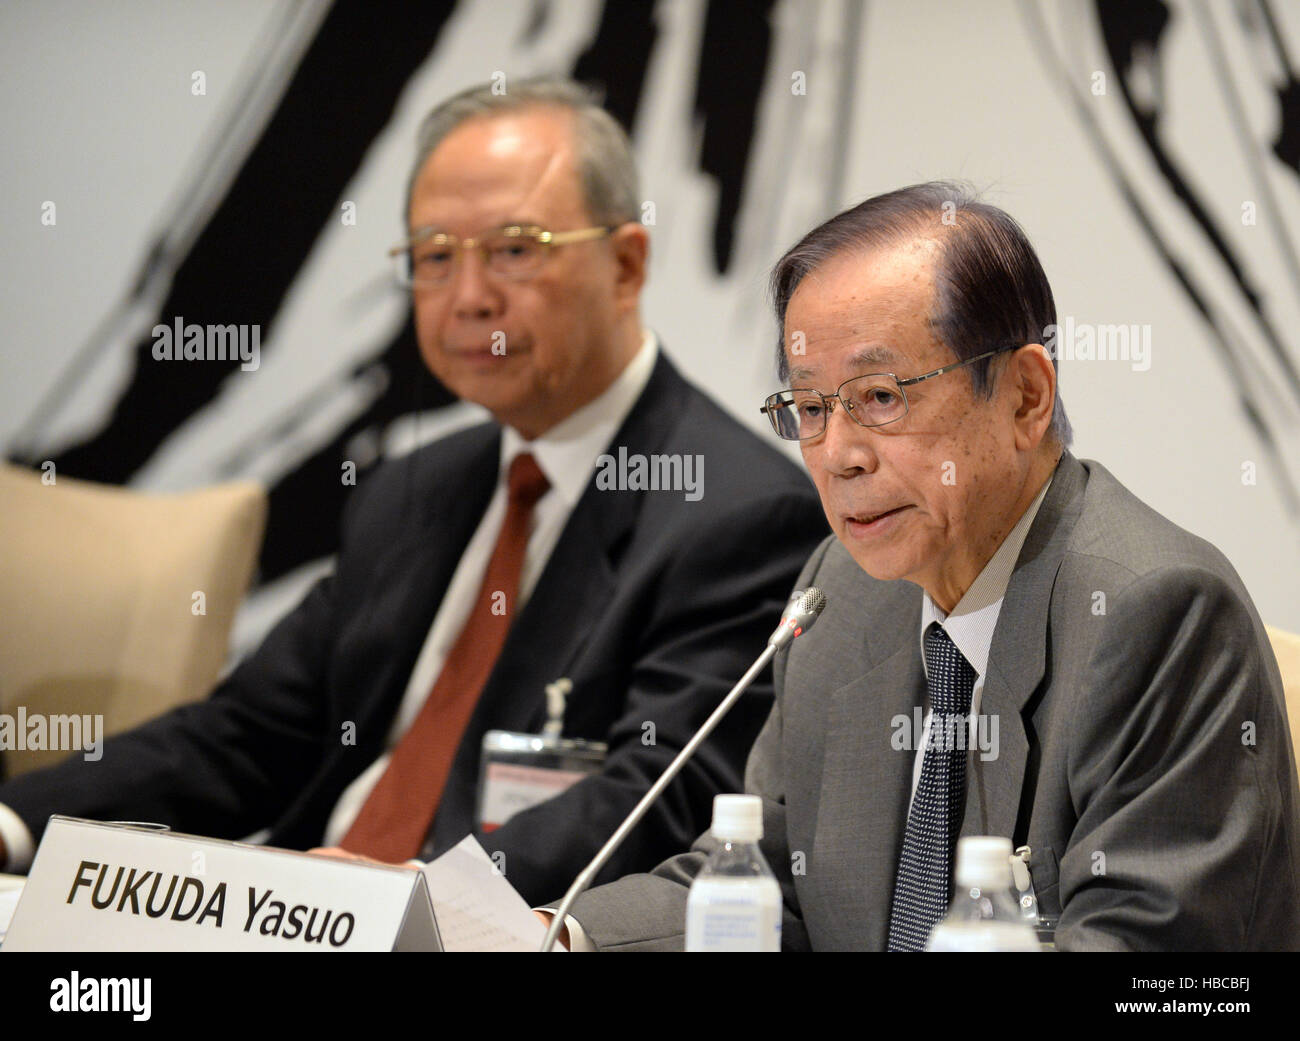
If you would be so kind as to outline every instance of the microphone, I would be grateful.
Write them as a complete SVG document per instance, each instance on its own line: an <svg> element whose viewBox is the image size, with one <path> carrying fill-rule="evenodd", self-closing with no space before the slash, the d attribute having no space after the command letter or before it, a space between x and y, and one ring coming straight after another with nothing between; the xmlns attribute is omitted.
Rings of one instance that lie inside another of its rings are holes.
<svg viewBox="0 0 1300 1041"><path fill-rule="evenodd" d="M768 641L768 647L774 647L778 651L783 649L812 625L825 607L826 597L822 591L814 587L804 591L796 590L791 597L781 622Z"/></svg>
<svg viewBox="0 0 1300 1041"><path fill-rule="evenodd" d="M776 653L786 647L813 624L826 605L826 595L816 587L796 592L788 603L781 622L771 636L764 650L709 717L678 754L567 891L551 922L540 950L544 953L552 951L570 908L578 896L588 888L594 878L671 781Z"/></svg>

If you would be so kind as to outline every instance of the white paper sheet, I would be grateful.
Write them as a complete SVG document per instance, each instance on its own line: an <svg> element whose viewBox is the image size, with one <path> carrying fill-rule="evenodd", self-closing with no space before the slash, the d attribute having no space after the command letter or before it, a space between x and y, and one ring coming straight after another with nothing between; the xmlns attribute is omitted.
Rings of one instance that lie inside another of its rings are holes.
<svg viewBox="0 0 1300 1041"><path fill-rule="evenodd" d="M469 835L456 846L423 867L430 892L443 945L447 951L538 951L547 932L529 906L508 881L508 862L503 875L473 835Z"/></svg>

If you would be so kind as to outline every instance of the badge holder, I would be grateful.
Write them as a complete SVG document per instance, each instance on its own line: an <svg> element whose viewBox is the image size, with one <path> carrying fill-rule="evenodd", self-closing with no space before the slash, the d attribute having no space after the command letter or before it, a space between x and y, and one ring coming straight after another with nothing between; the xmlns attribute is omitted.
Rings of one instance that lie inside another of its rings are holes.
<svg viewBox="0 0 1300 1041"><path fill-rule="evenodd" d="M488 731L483 738L476 816L478 834L486 835L507 822L514 815L557 796L585 777L600 772L608 749L606 743L562 737L566 700L573 686L569 679L563 678L546 685L547 719L541 735L497 730Z"/></svg>
<svg viewBox="0 0 1300 1041"><path fill-rule="evenodd" d="M1010 858L1014 882L1017 893L1019 909L1026 922L1034 929L1043 950L1055 950L1055 935L1058 919L1041 913L1029 868L1029 861L1033 852L1029 846L1020 846Z"/></svg>

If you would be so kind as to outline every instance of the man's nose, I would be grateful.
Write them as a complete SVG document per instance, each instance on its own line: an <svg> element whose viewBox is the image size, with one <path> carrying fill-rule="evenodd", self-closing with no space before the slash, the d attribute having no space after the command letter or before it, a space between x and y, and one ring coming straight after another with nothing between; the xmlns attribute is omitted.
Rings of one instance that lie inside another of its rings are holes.
<svg viewBox="0 0 1300 1041"><path fill-rule="evenodd" d="M456 268L453 272L451 288L454 312L458 318L469 319L490 317L500 312L502 299L488 272L482 255L475 249L462 249L457 259Z"/></svg>
<svg viewBox="0 0 1300 1041"><path fill-rule="evenodd" d="M825 466L832 472L841 476L850 476L863 472L870 473L875 471L879 462L875 442L876 432L859 424L849 414L842 402L836 401L826 420L826 428L821 439L822 458Z"/></svg>

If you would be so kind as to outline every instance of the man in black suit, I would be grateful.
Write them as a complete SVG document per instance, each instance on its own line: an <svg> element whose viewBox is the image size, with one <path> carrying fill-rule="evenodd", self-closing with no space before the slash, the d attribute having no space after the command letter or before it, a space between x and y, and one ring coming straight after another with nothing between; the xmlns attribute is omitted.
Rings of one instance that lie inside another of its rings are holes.
<svg viewBox="0 0 1300 1041"><path fill-rule="evenodd" d="M337 566L210 697L108 741L99 763L76 760L0 785L0 835L11 849L9 870L22 869L50 813L163 822L182 830L235 838L268 827L270 844L301 848L327 844L387 860L437 855L474 829L482 738L489 728L537 732L546 718L545 687L558 679L570 681L564 733L609 744L601 771L514 817L483 839L517 889L534 903L561 892L764 645L800 567L827 529L808 479L682 378L640 323L639 302L648 250L629 145L616 123L569 84L540 83L466 92L441 105L426 121L408 200L410 238L394 251L411 280L421 354L435 375L462 397L484 405L497 420L434 443L381 469L348 503ZM742 762L770 706L770 685L755 686L606 868L607 878L648 868L707 826L713 794L740 789Z"/></svg>

